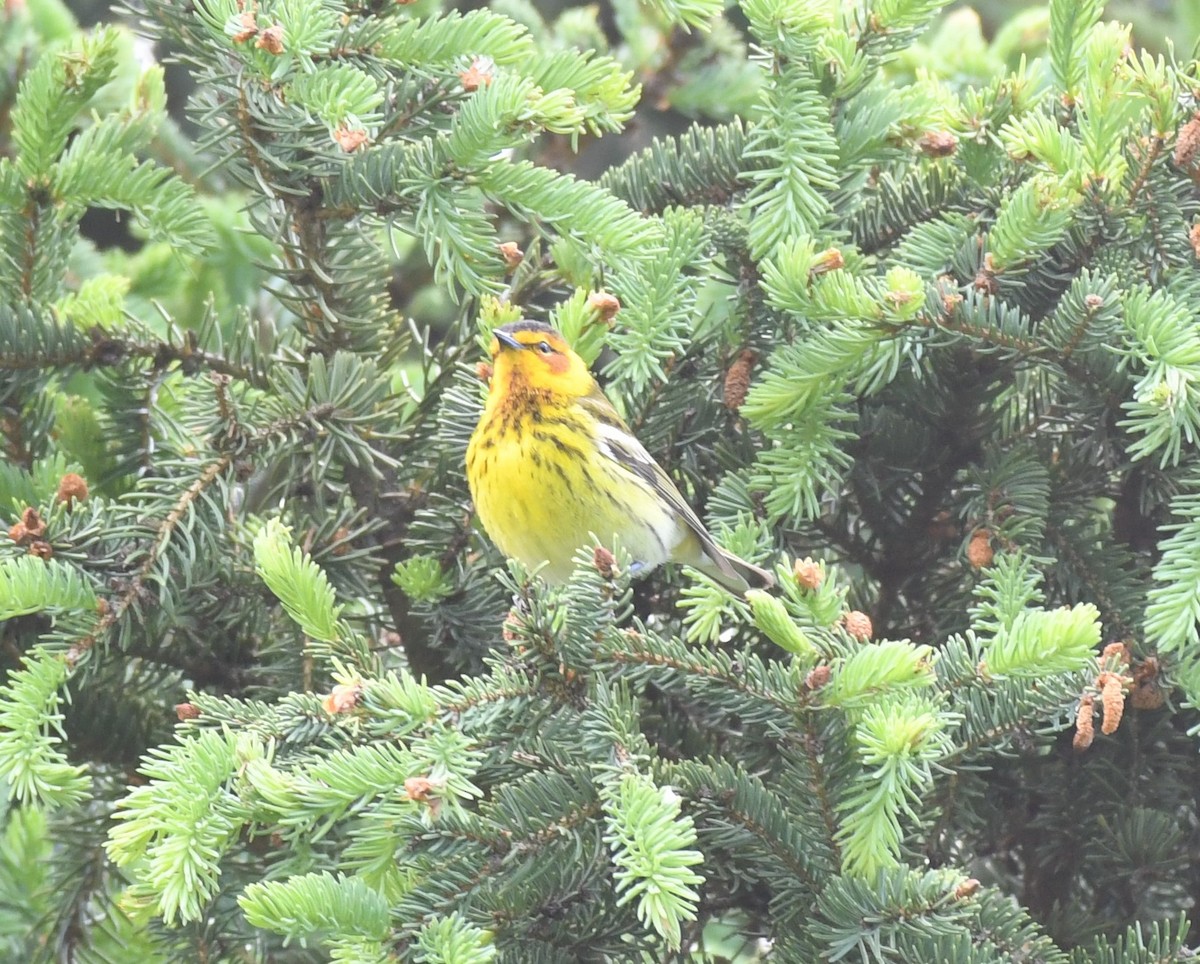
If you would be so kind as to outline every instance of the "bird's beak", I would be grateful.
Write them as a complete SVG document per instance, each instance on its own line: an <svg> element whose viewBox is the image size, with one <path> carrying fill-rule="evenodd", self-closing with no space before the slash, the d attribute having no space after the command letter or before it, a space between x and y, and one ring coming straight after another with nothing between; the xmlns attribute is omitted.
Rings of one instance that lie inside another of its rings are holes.
<svg viewBox="0 0 1200 964"><path fill-rule="evenodd" d="M493 335L502 346L515 350L522 350L526 347L510 334L499 329L493 329Z"/></svg>

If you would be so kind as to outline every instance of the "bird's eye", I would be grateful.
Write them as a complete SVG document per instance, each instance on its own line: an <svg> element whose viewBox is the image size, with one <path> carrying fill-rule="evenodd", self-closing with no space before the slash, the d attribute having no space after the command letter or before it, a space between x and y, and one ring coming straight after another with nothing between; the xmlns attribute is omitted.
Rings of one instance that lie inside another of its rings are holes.
<svg viewBox="0 0 1200 964"><path fill-rule="evenodd" d="M549 343L545 341L541 341L537 346L537 350L543 354L550 354L553 350Z"/></svg>

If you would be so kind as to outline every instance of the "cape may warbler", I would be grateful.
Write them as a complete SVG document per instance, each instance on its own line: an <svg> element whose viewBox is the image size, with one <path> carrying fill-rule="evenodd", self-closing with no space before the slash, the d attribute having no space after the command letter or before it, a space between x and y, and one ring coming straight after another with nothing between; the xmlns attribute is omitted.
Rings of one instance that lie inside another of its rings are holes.
<svg viewBox="0 0 1200 964"><path fill-rule="evenodd" d="M539 572L550 583L562 582L570 575L576 550L593 542L592 533L603 542L614 536L631 555L639 572L669 561L693 566L736 592L773 584L771 575L720 548L666 474L633 435L602 392L585 363L553 328L537 322L519 321L495 329L491 350L493 369L486 405L468 446L466 466L469 485L483 528L503 552Z"/></svg>

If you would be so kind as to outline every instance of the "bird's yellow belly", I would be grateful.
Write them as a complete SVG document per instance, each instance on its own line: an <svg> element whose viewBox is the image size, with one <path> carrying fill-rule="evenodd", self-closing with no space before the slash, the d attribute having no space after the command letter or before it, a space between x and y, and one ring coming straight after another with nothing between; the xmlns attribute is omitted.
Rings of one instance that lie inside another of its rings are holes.
<svg viewBox="0 0 1200 964"><path fill-rule="evenodd" d="M612 546L615 538L636 562L649 569L669 559L689 532L673 510L663 504L641 480L589 446L585 457L578 437L561 436L562 446L547 438L556 434L545 428L536 433L527 429L504 433L487 445L474 440L468 452L468 476L477 513L487 533L504 553L532 569L541 567L541 575L552 584L567 580L573 568L577 550L599 544Z"/></svg>

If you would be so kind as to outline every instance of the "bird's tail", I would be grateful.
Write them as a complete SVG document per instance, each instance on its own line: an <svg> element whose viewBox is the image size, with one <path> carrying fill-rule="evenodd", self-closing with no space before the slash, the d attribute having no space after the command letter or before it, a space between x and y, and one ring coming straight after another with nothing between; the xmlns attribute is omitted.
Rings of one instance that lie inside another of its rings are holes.
<svg viewBox="0 0 1200 964"><path fill-rule="evenodd" d="M775 585L775 578L771 573L740 558L714 545L704 556L702 564L696 567L733 592L742 593L752 588L768 589Z"/></svg>

